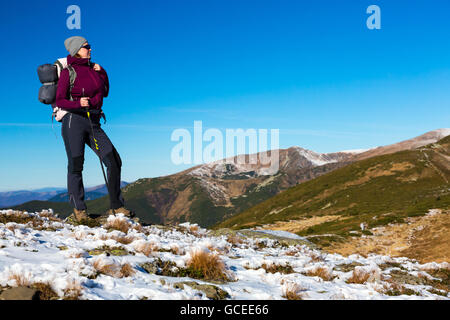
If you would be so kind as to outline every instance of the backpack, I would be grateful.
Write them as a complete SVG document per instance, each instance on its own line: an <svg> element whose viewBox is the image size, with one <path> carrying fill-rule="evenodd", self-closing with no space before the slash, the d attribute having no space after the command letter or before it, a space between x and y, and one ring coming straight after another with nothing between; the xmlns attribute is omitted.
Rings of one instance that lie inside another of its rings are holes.
<svg viewBox="0 0 450 320"><path fill-rule="evenodd" d="M39 79L42 84L39 90L38 97L39 101L45 104L51 104L53 109L52 118L52 122L54 117L59 122L61 122L63 117L68 111L62 109L58 107L54 104L56 99L57 85L58 79L59 81L60 74L63 69L67 68L69 72L70 86L69 92L70 96L70 100L72 100L71 91L74 85L75 80L77 75L76 72L72 66L67 64L67 58L61 58L56 60L54 64L44 64L38 67L37 71Z"/></svg>
<svg viewBox="0 0 450 320"><path fill-rule="evenodd" d="M40 102L47 104L51 104L53 110L52 115L52 124L54 117L58 122L62 122L62 119L69 111L60 108L55 105L57 88L57 84L62 70L67 68L69 72L69 92L70 100L73 100L71 93L77 75L75 69L69 64L67 64L67 57L57 59L53 64L44 64L38 67L37 71L39 79L42 84L39 90L38 98ZM100 116L104 119L104 123L106 123L106 118L104 113L100 110ZM109 90L108 89L105 84L105 90ZM92 111L93 114L96 111Z"/></svg>

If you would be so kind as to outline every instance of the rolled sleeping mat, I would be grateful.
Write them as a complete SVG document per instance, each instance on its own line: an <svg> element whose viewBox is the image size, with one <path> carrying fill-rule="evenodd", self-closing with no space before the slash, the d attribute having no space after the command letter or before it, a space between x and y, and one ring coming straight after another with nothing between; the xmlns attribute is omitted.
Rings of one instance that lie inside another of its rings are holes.
<svg viewBox="0 0 450 320"><path fill-rule="evenodd" d="M38 97L39 101L45 104L51 104L55 102L56 98L57 84L45 84L47 85L43 85L40 87Z"/></svg>
<svg viewBox="0 0 450 320"><path fill-rule="evenodd" d="M51 83L56 83L58 80L57 69L55 65L51 64L44 64L39 66L37 70L40 82L44 84Z"/></svg>

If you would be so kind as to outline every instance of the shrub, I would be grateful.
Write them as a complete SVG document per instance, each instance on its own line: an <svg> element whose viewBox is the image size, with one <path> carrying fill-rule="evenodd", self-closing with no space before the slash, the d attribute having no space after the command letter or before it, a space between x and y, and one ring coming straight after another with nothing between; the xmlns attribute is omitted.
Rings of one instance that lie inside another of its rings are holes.
<svg viewBox="0 0 450 320"><path fill-rule="evenodd" d="M378 292L391 296L410 295L421 295L421 294L411 289L405 287L404 285L389 281L389 283L387 284L383 284L383 288L382 290L378 290Z"/></svg>
<svg viewBox="0 0 450 320"><path fill-rule="evenodd" d="M125 245L129 244L135 240L135 238L130 236L109 235L101 235L100 238L102 240L107 240L111 239L116 241L122 244L126 244Z"/></svg>
<svg viewBox="0 0 450 320"><path fill-rule="evenodd" d="M117 266L116 266L113 264L108 264L103 261L103 259L98 259L94 261L93 266L97 272L103 274L115 277L117 272Z"/></svg>
<svg viewBox="0 0 450 320"><path fill-rule="evenodd" d="M79 300L82 294L82 288L80 283L74 279L72 279L68 284L64 290L64 295L63 299L66 300Z"/></svg>
<svg viewBox="0 0 450 320"><path fill-rule="evenodd" d="M120 217L111 217L111 215L108 219L107 223L104 226L104 228L109 229L117 230L126 233L128 233L128 231L131 227L130 223L125 219Z"/></svg>
<svg viewBox="0 0 450 320"><path fill-rule="evenodd" d="M211 280L228 281L229 279L226 269L225 265L219 256L209 253L205 251L198 250L193 252L187 264L189 270L190 268L190 272L206 280Z"/></svg>
<svg viewBox="0 0 450 320"><path fill-rule="evenodd" d="M240 244L244 243L243 239L239 236L236 234L230 234L232 235L228 235L227 239L227 243L228 242L234 246L238 246L236 245Z"/></svg>
<svg viewBox="0 0 450 320"><path fill-rule="evenodd" d="M293 267L288 264L288 263L284 265L272 263L268 264L265 263L260 266L267 272L270 273L275 273L279 272L283 274L287 274L294 273Z"/></svg>
<svg viewBox="0 0 450 320"><path fill-rule="evenodd" d="M39 295L39 299L42 300L49 300L53 298L57 298L58 297L57 293L53 290L51 285L49 283L37 282L38 283L34 283L30 286L38 290L40 294Z"/></svg>
<svg viewBox="0 0 450 320"><path fill-rule="evenodd" d="M108 263L103 260L103 259L100 258L94 261L93 266L97 271L97 273L99 273L107 275L112 277L121 278L130 276L134 274L135 272L134 268L128 263L122 264L124 265L120 265L113 263Z"/></svg>
<svg viewBox="0 0 450 320"><path fill-rule="evenodd" d="M314 262L322 262L326 259L322 256L323 255L314 251L311 251L309 255L311 257L311 261Z"/></svg>
<svg viewBox="0 0 450 320"><path fill-rule="evenodd" d="M134 248L136 252L142 253L147 256L150 256L152 252L157 251L158 249L158 247L153 243L145 241L139 241L134 244Z"/></svg>
<svg viewBox="0 0 450 320"><path fill-rule="evenodd" d="M124 277L128 277L134 274L135 272L134 268L128 263L124 263L120 268L119 275L120 278Z"/></svg>
<svg viewBox="0 0 450 320"><path fill-rule="evenodd" d="M332 269L326 267L320 266L313 269L307 271L306 274L308 276L317 276L321 278L325 281L330 281L334 279Z"/></svg>
<svg viewBox="0 0 450 320"><path fill-rule="evenodd" d="M17 272L12 272L9 276L9 280L15 280L16 284L16 286L29 286L31 282L30 280L30 276L28 275Z"/></svg>
<svg viewBox="0 0 450 320"><path fill-rule="evenodd" d="M25 213L21 211L12 210L5 213L1 213L0 216L0 223L6 224L7 223L11 222L21 224L25 224L32 221L38 219L34 216L25 214Z"/></svg>
<svg viewBox="0 0 450 320"><path fill-rule="evenodd" d="M363 284L369 281L374 281L380 277L380 274L378 269L373 269L367 270L361 267L356 267L353 271L352 275L346 282L350 284L350 283L357 284Z"/></svg>
<svg viewBox="0 0 450 320"><path fill-rule="evenodd" d="M305 296L303 292L302 291L306 290L296 283L290 283L286 285L285 285L283 290L283 294L282 297L287 299L288 300L303 300Z"/></svg>

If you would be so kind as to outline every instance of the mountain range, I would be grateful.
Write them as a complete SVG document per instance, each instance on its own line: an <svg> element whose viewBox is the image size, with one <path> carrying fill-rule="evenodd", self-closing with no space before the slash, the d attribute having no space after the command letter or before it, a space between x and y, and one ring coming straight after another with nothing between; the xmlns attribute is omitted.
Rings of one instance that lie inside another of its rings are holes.
<svg viewBox="0 0 450 320"><path fill-rule="evenodd" d="M380 157L395 157L394 154L413 150L438 141L450 133L450 129L437 129L408 140L389 145L363 150L351 150L329 153L319 153L296 146L278 150L280 163L279 171L273 175L267 174L266 168L259 163L253 164L238 164L235 157L196 166L175 174L153 178L143 178L131 183L122 189L128 207L136 212L137 216L145 223L175 224L187 221L206 227L215 226L261 203L293 187L329 174L334 171L345 172L350 165L369 159ZM102 214L109 208L108 196L86 202L91 213ZM54 207L55 202L33 201L14 207L20 210L37 210ZM56 206L63 216L70 213L71 209L67 203L60 203ZM328 187L324 183L322 192ZM247 161L250 156L245 155ZM377 200L383 202L382 197Z"/></svg>
<svg viewBox="0 0 450 320"><path fill-rule="evenodd" d="M388 242L394 242L397 237L404 237L403 248L409 247L416 237L405 237L409 233L414 234L427 228L433 232L422 232L422 249L426 246L428 251L440 248L439 257L449 257L450 248L448 235L450 206L450 135L437 141L420 146L424 142L430 142L430 139L416 139L412 141L413 148L408 148L409 144L404 143L388 146L384 150L378 149L376 155L358 160L326 174L291 188L252 207L218 224L213 228L230 228L235 229L252 228L288 231L304 237L323 247L332 246L337 247L336 242L347 242L349 237L366 235L371 236L379 227L384 228L394 223L414 225L415 230L408 230L391 234ZM434 215L440 219L421 219L429 214ZM365 154L354 155L358 159ZM420 217L422 223L416 223ZM449 131L441 131L437 133L446 133ZM424 141L417 145L416 141ZM439 134L434 137L442 138ZM429 220L436 223L429 224ZM353 252L358 251L352 247ZM414 255L412 251L409 256Z"/></svg>
<svg viewBox="0 0 450 320"><path fill-rule="evenodd" d="M48 187L44 188L29 190L20 190L14 191L0 192L0 207L8 207L18 205L34 200L38 200L54 202L67 202L68 198L67 189L59 187ZM96 199L102 197L107 194L107 189L105 184L94 186L85 189L86 193L85 197L87 200L91 200ZM121 186L122 188L130 183L122 181Z"/></svg>

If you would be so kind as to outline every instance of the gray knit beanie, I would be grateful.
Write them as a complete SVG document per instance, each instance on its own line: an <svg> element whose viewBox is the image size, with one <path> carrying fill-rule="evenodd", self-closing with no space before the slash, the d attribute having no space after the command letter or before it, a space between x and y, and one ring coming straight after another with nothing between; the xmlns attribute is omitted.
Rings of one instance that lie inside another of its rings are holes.
<svg viewBox="0 0 450 320"><path fill-rule="evenodd" d="M79 36L73 36L71 37L66 39L64 42L65 47L72 57L75 56L84 43L88 41L83 37Z"/></svg>

